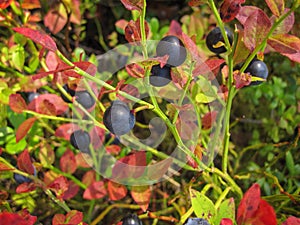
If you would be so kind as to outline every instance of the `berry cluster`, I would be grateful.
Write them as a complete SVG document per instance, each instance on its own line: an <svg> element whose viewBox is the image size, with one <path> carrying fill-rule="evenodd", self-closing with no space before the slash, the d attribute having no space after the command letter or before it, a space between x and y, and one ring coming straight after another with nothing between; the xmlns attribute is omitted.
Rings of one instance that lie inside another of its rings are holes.
<svg viewBox="0 0 300 225"><path fill-rule="evenodd" d="M209 50L214 53L219 54L224 53L227 51L225 47L224 38L222 35L221 30L219 27L215 28L209 32L206 38L206 44ZM264 78L262 79L267 79L268 75L268 69L266 65L263 61L257 59L253 59L248 66L245 71L246 73L250 73L253 77ZM233 33L230 28L226 27L225 28L225 32L229 41L230 45L232 45L233 41ZM257 85L262 83L262 81L252 81L250 85Z"/></svg>
<svg viewBox="0 0 300 225"><path fill-rule="evenodd" d="M183 47L183 44L179 38L175 36L169 35L160 40L156 48L156 54L161 57L167 55L168 55L169 59L168 57L167 63L164 67L160 67L160 65L154 65L151 70L150 82L153 86L160 87L167 85L171 80L171 68L179 66L185 61L187 54L185 47Z"/></svg>

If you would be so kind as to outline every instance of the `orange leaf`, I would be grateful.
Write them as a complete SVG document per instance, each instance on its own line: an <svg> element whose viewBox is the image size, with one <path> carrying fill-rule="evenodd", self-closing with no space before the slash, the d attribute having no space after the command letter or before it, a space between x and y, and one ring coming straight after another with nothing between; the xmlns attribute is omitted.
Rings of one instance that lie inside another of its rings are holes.
<svg viewBox="0 0 300 225"><path fill-rule="evenodd" d="M108 185L107 187L110 200L115 201L115 200L119 200L123 198L127 195L127 189L124 185L116 183L112 181L108 181Z"/></svg>
<svg viewBox="0 0 300 225"><path fill-rule="evenodd" d="M144 212L148 209L149 204L151 195L151 191L149 186L133 186L131 190L131 195L134 200L141 208Z"/></svg>
<svg viewBox="0 0 300 225"><path fill-rule="evenodd" d="M24 109L25 110L27 109L27 105L25 101L20 94L11 94L9 97L9 105L12 110L17 113L22 113Z"/></svg>
<svg viewBox="0 0 300 225"><path fill-rule="evenodd" d="M32 118L29 118L22 123L18 128L16 132L16 142L18 142L22 139L24 138L31 128L36 120L36 118L34 117L30 117Z"/></svg>

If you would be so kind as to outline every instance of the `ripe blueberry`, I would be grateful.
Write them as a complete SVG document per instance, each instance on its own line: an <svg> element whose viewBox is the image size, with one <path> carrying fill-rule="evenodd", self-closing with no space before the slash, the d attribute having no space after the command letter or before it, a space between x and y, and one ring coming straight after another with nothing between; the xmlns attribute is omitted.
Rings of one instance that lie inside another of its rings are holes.
<svg viewBox="0 0 300 225"><path fill-rule="evenodd" d="M82 151L83 152L88 153L89 151L89 147L91 140L89 133L85 131L81 130L77 130L73 132L70 137L70 142L73 147Z"/></svg>
<svg viewBox="0 0 300 225"><path fill-rule="evenodd" d="M152 86L161 87L167 85L171 80L171 76L170 71L171 73L171 69L169 66L165 65L165 66L161 68L160 65L153 65L151 69L151 75L149 78L150 84L154 85Z"/></svg>
<svg viewBox="0 0 300 225"><path fill-rule="evenodd" d="M186 225L210 225L208 221L202 218L189 218L185 224Z"/></svg>
<svg viewBox="0 0 300 225"><path fill-rule="evenodd" d="M187 52L181 41L178 37L170 35L171 36L167 36L160 40L160 41L157 46L156 50L157 56L162 56L160 57L167 55L169 56L167 63L169 66L173 66L175 67L180 65L185 61L187 54Z"/></svg>
<svg viewBox="0 0 300 225"><path fill-rule="evenodd" d="M138 216L134 214L131 214L126 216L121 220L123 221L122 225L142 225L142 221L138 218Z"/></svg>
<svg viewBox="0 0 300 225"><path fill-rule="evenodd" d="M13 174L15 181L19 184L26 183L30 183L32 180L29 178L19 174L15 173L14 172L14 176ZM36 176L36 169L34 166L34 176Z"/></svg>
<svg viewBox="0 0 300 225"><path fill-rule="evenodd" d="M123 101L115 100L117 101L113 101L110 107L108 107L104 114L103 118L103 122L107 129L112 133L116 135L122 135L128 133L134 126L135 122L135 118L133 114L130 110L126 103L122 102Z"/></svg>
<svg viewBox="0 0 300 225"><path fill-rule="evenodd" d="M67 84L66 83L63 87L63 88L67 93L73 97L75 94L75 90L69 88ZM62 92L61 95L61 96L64 101L68 103L72 103L71 102Z"/></svg>
<svg viewBox="0 0 300 225"><path fill-rule="evenodd" d="M220 29L221 28L217 27L215 28L209 32L206 38L206 44L209 50L217 54L220 54L226 52L226 50L225 46L217 46L216 47L217 43L222 42L225 44L225 42ZM233 33L230 28L226 27L225 28L226 34L228 38L230 44L232 44L233 40Z"/></svg>
<svg viewBox="0 0 300 225"><path fill-rule="evenodd" d="M80 104L86 109L88 109L92 107L95 103L95 100L88 91L79 91L75 93L76 101Z"/></svg>
<svg viewBox="0 0 300 225"><path fill-rule="evenodd" d="M268 70L267 65L262 61L257 59L253 59L248 66L245 71L246 72L250 73L252 76L261 78L266 79L267 79L268 75ZM249 85L257 85L262 83L262 81L254 81Z"/></svg>

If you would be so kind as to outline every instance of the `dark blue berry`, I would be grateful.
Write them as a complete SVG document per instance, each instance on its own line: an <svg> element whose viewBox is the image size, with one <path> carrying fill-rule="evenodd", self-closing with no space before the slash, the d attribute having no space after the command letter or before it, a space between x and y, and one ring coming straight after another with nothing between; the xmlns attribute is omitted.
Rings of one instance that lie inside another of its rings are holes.
<svg viewBox="0 0 300 225"><path fill-rule="evenodd" d="M154 65L151 70L151 74L149 78L150 82L153 86L160 87L167 85L171 80L171 76L170 71L171 73L171 69L169 66L165 66L161 68L160 65Z"/></svg>
<svg viewBox="0 0 300 225"><path fill-rule="evenodd" d="M73 132L70 137L70 142L73 147L83 152L88 153L89 151L89 147L91 140L89 133L83 130L77 130Z"/></svg>
<svg viewBox="0 0 300 225"><path fill-rule="evenodd" d="M86 109L88 109L92 107L95 103L95 99L92 96L88 91L79 91L75 93L76 101L80 104Z"/></svg>
<svg viewBox="0 0 300 225"><path fill-rule="evenodd" d="M138 216L134 214L131 214L126 216L122 219L123 224L122 222L122 225L142 225L142 221L138 218Z"/></svg>
<svg viewBox="0 0 300 225"><path fill-rule="evenodd" d="M213 52L213 53L220 54L226 52L226 50L225 46L215 47L215 45L219 42L223 42L225 45L225 42L220 29L218 26L208 33L208 34L206 38L206 44L209 50ZM225 31L228 38L230 44L232 44L233 40L233 33L230 28L226 27L225 26Z"/></svg>
<svg viewBox="0 0 300 225"><path fill-rule="evenodd" d="M73 97L75 94L75 90L69 88L67 84L66 83L63 87L63 88L69 95ZM73 102L71 101L62 93L61 92L61 96L64 101L68 103L69 103Z"/></svg>
<svg viewBox="0 0 300 225"><path fill-rule="evenodd" d="M156 50L157 56L163 56L168 55L169 57L167 63L170 67L171 66L175 67L180 65L186 60L187 52L181 41L178 37L170 35L171 36L167 36L160 40L160 41L157 46Z"/></svg>
<svg viewBox="0 0 300 225"><path fill-rule="evenodd" d="M112 133L116 135L122 135L128 133L134 126L135 122L135 118L133 114L130 110L126 103L122 102L123 101L115 100L117 101L113 101L110 107L108 107L104 114L103 118L103 122L107 129Z"/></svg>
<svg viewBox="0 0 300 225"><path fill-rule="evenodd" d="M268 70L267 66L263 61L256 59L255 59L251 61L251 62L248 66L245 71L246 72L250 73L252 76L261 78L266 79L267 79L268 75ZM254 81L249 85L257 85L262 83L262 81Z"/></svg>
<svg viewBox="0 0 300 225"><path fill-rule="evenodd" d="M13 174L15 181L19 184L26 183L30 183L32 180L29 178L19 174L15 173L14 172L14 176ZM37 174L35 167L34 168L34 176L36 176L36 172Z"/></svg>
<svg viewBox="0 0 300 225"><path fill-rule="evenodd" d="M189 218L185 224L183 225L210 225L208 221L202 218Z"/></svg>

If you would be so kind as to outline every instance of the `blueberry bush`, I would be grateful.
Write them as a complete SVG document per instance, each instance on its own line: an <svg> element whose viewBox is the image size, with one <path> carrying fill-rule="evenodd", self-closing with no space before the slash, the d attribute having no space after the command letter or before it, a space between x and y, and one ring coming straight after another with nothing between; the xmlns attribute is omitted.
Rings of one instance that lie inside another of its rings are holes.
<svg viewBox="0 0 300 225"><path fill-rule="evenodd" d="M20 1L0 0L0 111L0 224L36 225L41 224L71 224L162 225L166 224L205 225L295 225L300 224L300 113L300 65L299 0L225 0L221 1L207 0L111 0L69 0L51 1L27 0Z"/></svg>

